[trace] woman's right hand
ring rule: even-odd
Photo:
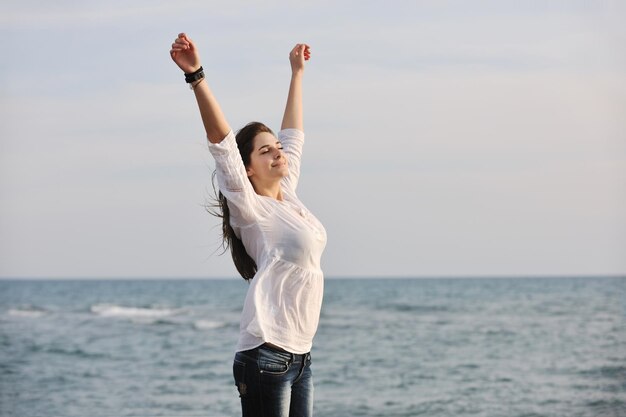
[[[199,54],[195,45],[191,39],[184,33],[180,33],[173,43],[170,51],[170,55],[172,59],[184,73],[193,73],[201,67]]]

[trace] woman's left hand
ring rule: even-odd
[[[309,61],[311,54],[309,45],[305,44],[297,44],[292,50],[289,55],[290,62],[293,73],[299,72],[304,70],[305,61]]]

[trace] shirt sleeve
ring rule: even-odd
[[[224,139],[218,143],[209,143],[209,150],[216,162],[216,176],[219,189],[228,201],[231,212],[231,225],[241,227],[255,221],[259,210],[259,204],[258,197],[252,186],[247,176],[245,167],[238,149],[234,134],[231,130]]]
[[[288,160],[289,174],[283,181],[283,183],[294,191],[297,186],[300,174],[301,159],[304,142],[304,132],[298,129],[284,129],[279,131],[277,136],[283,147],[283,150],[287,156]]]

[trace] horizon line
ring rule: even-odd
[[[324,276],[325,280],[403,280],[422,279],[426,280],[439,279],[553,279],[576,278],[626,278],[626,273],[622,274],[501,274],[471,275],[401,275],[379,276],[372,275],[354,276]],[[183,281],[197,281],[242,280],[240,276],[234,276],[211,277],[192,276],[182,277],[170,276],[150,277],[146,276],[142,277],[99,277],[95,276],[89,277],[66,277],[58,276],[44,277],[40,276],[22,277],[18,277],[0,276],[0,281],[174,281],[178,280]]]

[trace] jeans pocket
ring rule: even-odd
[[[258,364],[260,372],[273,375],[280,375],[284,374],[289,370],[292,360],[291,354],[260,348],[258,358]]]
[[[235,359],[233,365],[233,374],[234,378],[240,397],[243,398],[247,393],[247,387],[245,378],[246,370],[246,363]]]

